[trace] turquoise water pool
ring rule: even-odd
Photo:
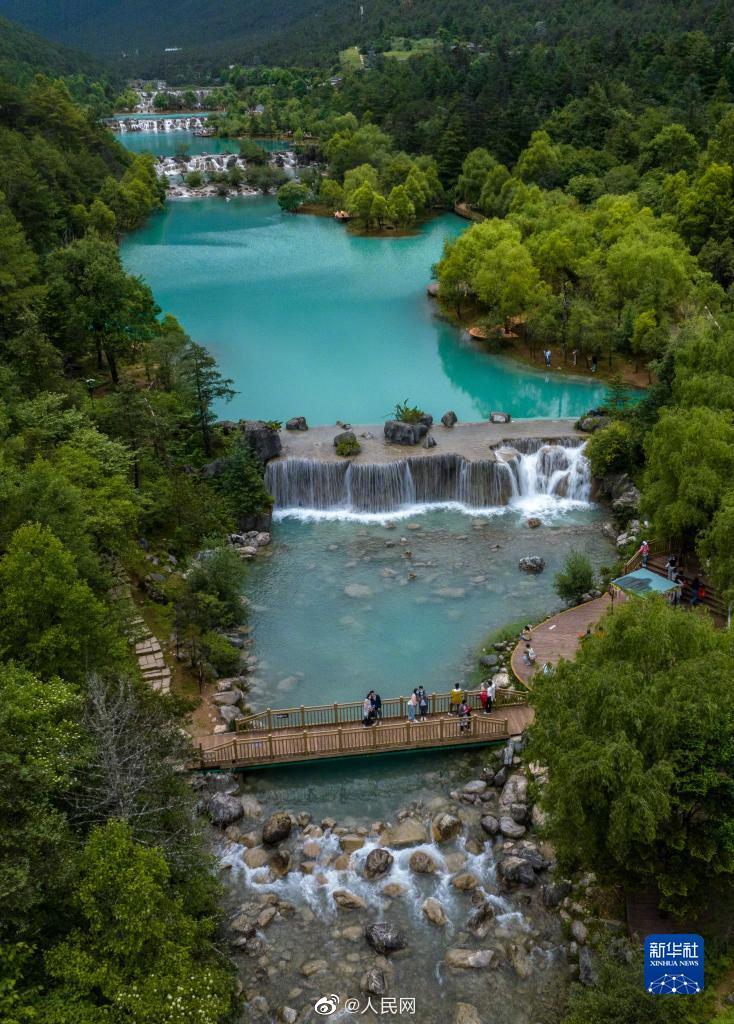
[[[133,132],[115,133],[115,137],[130,151],[136,153],[151,153],[156,156],[176,156],[181,150],[185,145],[188,155],[231,153],[239,153],[239,139],[195,135],[193,131],[177,131],[167,132]],[[256,139],[257,144],[268,152],[282,151],[292,147],[292,140],[278,139]]]
[[[436,304],[425,296],[432,264],[440,257],[445,239],[456,237],[468,225],[452,213],[435,217],[413,236],[396,238],[354,236],[330,218],[282,213],[271,196],[227,200],[217,199],[173,201],[122,242],[125,267],[148,281],[161,308],[177,317],[193,338],[213,351],[225,375],[232,378],[239,395],[221,412],[228,417],[282,419],[304,414],[311,423],[376,423],[388,416],[396,403],[407,398],[438,417],[451,407],[462,420],[482,420],[492,409],[502,409],[517,417],[577,416],[602,400],[605,389],[597,383],[527,368],[507,358],[486,354],[462,332],[436,317]]]

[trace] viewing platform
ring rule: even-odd
[[[519,690],[498,690],[494,710],[488,715],[482,711],[478,691],[471,691],[467,696],[474,713],[466,720],[449,712],[450,693],[429,694],[429,713],[425,721],[408,722],[406,710],[407,699],[403,697],[386,699],[382,704],[382,718],[366,728],[362,723],[362,701],[328,705],[267,710],[239,721],[235,733],[200,738],[197,755],[189,767],[194,769],[225,770],[262,767],[345,757],[426,749],[471,746],[500,742],[523,732],[533,719],[533,710],[528,704],[528,692]]]
[[[384,463],[416,457],[438,457],[452,453],[471,461],[486,459],[491,449],[506,442],[509,447],[516,441],[535,439],[551,442],[572,438],[582,441],[588,439],[587,435],[575,429],[576,418],[555,419],[520,419],[505,423],[475,422],[459,423],[447,428],[439,421],[431,427],[430,434],[437,442],[435,447],[425,448],[420,445],[402,445],[388,442],[384,435],[384,424],[351,425],[347,428],[355,434],[361,447],[360,454],[350,457],[350,461],[367,464]],[[333,462],[345,462],[344,458],[336,454],[333,439],[346,428],[336,426],[316,426],[304,431],[280,431],[282,450],[279,459],[308,459]]]

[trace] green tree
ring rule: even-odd
[[[80,680],[93,667],[104,667],[121,656],[121,646],[110,626],[106,610],[79,575],[72,556],[48,529],[37,524],[27,524],[18,528],[13,535],[5,555],[0,561],[0,657],[17,661],[45,680],[57,675],[69,680]]]
[[[734,469],[734,426],[731,413],[714,411],[703,408],[663,410],[658,421],[650,432],[645,443],[646,469],[643,479],[641,512],[650,519],[654,536],[677,543],[690,550],[694,545],[697,535],[707,529],[730,483]]]
[[[161,850],[136,844],[128,825],[114,820],[92,830],[82,853],[76,901],[79,923],[65,940],[47,953],[47,968],[59,987],[47,997],[46,1018],[66,1024],[79,1019],[86,1021],[94,1008],[103,1017],[113,1012],[133,1024],[188,1024],[195,1019],[214,1023],[223,1019],[231,1008],[232,988],[228,975],[213,963],[210,922],[197,920],[186,912],[171,883],[169,869]]]
[[[71,686],[56,678],[48,678],[43,682],[17,665],[0,664],[0,742],[2,769],[0,776],[0,890],[3,894],[3,912],[0,922],[0,943],[25,937],[33,941],[45,929],[56,930],[61,926],[67,898],[73,879],[73,837],[65,816],[60,807],[60,800],[72,784],[74,770],[83,758],[83,739],[78,724],[79,698]]]
[[[560,598],[568,605],[579,604],[584,596],[594,589],[595,585],[594,571],[590,561],[586,555],[577,551],[571,551],[567,557],[562,570],[555,575],[553,583],[554,589]]]
[[[574,662],[561,662],[551,679],[540,678],[534,693],[536,720],[532,730],[530,755],[549,768],[549,780],[543,792],[543,805],[549,814],[548,831],[562,870],[581,868],[596,871],[605,882],[615,881],[631,888],[658,885],[664,907],[676,913],[699,912],[721,887],[730,886],[734,867],[734,840],[730,825],[734,811],[734,691],[730,684],[734,662],[731,636],[718,630],[706,616],[694,616],[656,597],[629,600],[604,619],[604,629],[583,643]]]
[[[251,519],[270,514],[273,502],[264,485],[262,467],[255,457],[246,441],[238,438],[228,452],[214,481],[215,486],[225,499],[233,517],[243,529]]]
[[[278,204],[283,211],[294,213],[309,199],[309,189],[303,184],[293,181],[289,181],[279,188],[277,194],[277,200]]]
[[[357,217],[363,222],[366,228],[369,228],[372,221],[372,208],[375,196],[375,193],[370,183],[366,182],[347,195],[347,207],[350,215]]]
[[[5,200],[5,196],[0,191],[0,337],[5,338],[24,312],[34,305],[40,294],[37,279],[38,269],[36,257],[27,242],[21,226],[14,217]]]
[[[118,358],[131,353],[137,345],[151,338],[157,329],[156,315],[158,311],[149,288],[138,279],[126,274],[121,265],[118,251],[114,243],[90,234],[51,254],[48,263],[48,324],[51,337],[72,352],[96,352],[98,369],[102,367],[102,356],[104,352],[113,382],[119,382]]]
[[[415,207],[410,199],[404,186],[396,186],[392,189],[388,198],[388,212],[390,220],[397,226],[403,226],[412,222],[415,217]]]
[[[462,166],[462,172],[458,179],[457,186],[457,197],[475,206],[479,201],[487,176],[497,165],[497,161],[486,149],[478,148],[471,151],[466,157]]]
[[[216,400],[230,401],[235,393],[230,379],[222,377],[215,360],[203,347],[189,340],[180,359],[179,373],[181,386],[185,391],[191,403],[192,411],[191,419],[198,428],[200,434],[203,451],[206,456],[212,456],[212,444],[213,428],[217,418],[213,407]]]

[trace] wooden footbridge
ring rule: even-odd
[[[498,690],[493,712],[489,714],[482,712],[479,691],[469,691],[467,700],[474,712],[467,720],[450,713],[450,693],[429,695],[429,713],[424,721],[408,722],[406,697],[392,698],[383,701],[381,718],[366,728],[362,723],[362,701],[309,707],[302,706],[276,710],[271,709],[238,721],[236,732],[223,736],[201,737],[192,768],[219,770],[262,767],[370,754],[477,745],[504,741],[510,736],[520,734],[532,721],[533,711],[528,702],[528,692],[523,690]]]

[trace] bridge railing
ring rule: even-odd
[[[363,717],[363,701],[271,709],[249,716],[236,722],[237,733],[263,730],[268,732],[296,728],[305,729],[317,726],[346,725],[361,722]],[[395,697],[382,700],[381,717],[383,721],[407,718],[408,697]],[[499,708],[527,704],[528,692],[514,689],[497,689],[494,707]],[[428,714],[447,714],[450,708],[450,692],[428,695]],[[466,691],[468,702],[474,711],[481,709],[480,690]]]
[[[389,751],[458,745],[484,740],[490,742],[509,736],[508,720],[474,716],[467,721],[451,717],[440,717],[418,724],[403,722],[388,723],[384,721],[377,726],[367,729],[326,729],[295,731],[280,734],[276,732],[241,734],[232,734],[232,740],[206,750],[200,748],[198,768],[252,765],[373,753],[377,751]]]

